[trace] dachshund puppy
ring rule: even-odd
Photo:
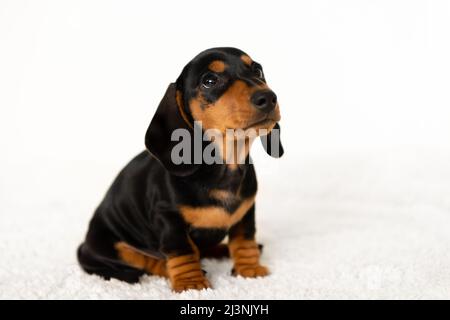
[[[270,271],[259,262],[261,248],[255,240],[255,199],[257,184],[254,167],[249,156],[249,149],[255,137],[227,136],[229,129],[239,129],[244,133],[254,129],[267,134],[260,136],[266,151],[275,158],[281,156],[283,151],[278,135],[280,115],[276,94],[267,86],[261,66],[242,51],[234,48],[214,48],[202,52],[186,65],[175,83],[170,84],[148,128],[145,138],[146,151],[138,155],[120,172],[97,209],[90,223],[85,240],[77,250],[78,261],[87,273],[99,275],[106,279],[114,278],[131,283],[137,282],[143,273],[167,277],[174,291],[209,288],[210,284],[201,267],[200,258],[230,255],[234,264],[232,274],[247,277],[266,276]],[[192,139],[187,143],[191,150],[183,150],[182,161],[174,161],[175,147],[179,144],[174,137],[176,130],[194,135],[197,129],[203,134],[210,129],[226,138],[202,139],[196,145]],[[210,163],[202,160],[204,153],[212,147],[214,159],[235,161],[217,161]],[[227,235],[229,245],[220,244]],[[241,142],[244,148],[231,148]]]

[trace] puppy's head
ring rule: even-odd
[[[268,86],[261,65],[253,60],[243,51],[233,48],[214,48],[202,52],[186,65],[175,83],[170,85],[151,123],[146,136],[146,145],[148,149],[155,157],[159,159],[168,170],[180,174],[193,170],[192,166],[178,165],[174,167],[166,163],[173,145],[170,138],[173,130],[180,128],[192,130],[196,121],[200,121],[204,130],[214,129],[225,135],[228,129],[239,129],[246,130],[255,129],[256,133],[270,133],[262,138],[264,148],[271,156],[279,157],[284,153],[279,139],[279,130],[280,110],[276,95]],[[277,132],[271,136],[275,127]]]

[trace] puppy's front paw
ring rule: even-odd
[[[211,286],[207,278],[203,276],[203,277],[187,279],[175,279],[172,283],[172,287],[174,291],[179,293],[180,292],[191,289],[200,290],[204,289],[211,288]]]
[[[232,271],[232,275],[238,276],[239,275],[243,277],[251,278],[267,276],[269,274],[269,270],[265,267],[260,265],[259,260],[262,246],[258,245],[254,240],[246,240],[238,237],[232,240],[229,245],[230,254],[234,262],[234,266]]]
[[[167,262],[167,272],[172,285],[173,290],[176,292],[180,292],[191,289],[201,290],[203,289],[210,288],[211,286],[208,280],[204,275],[198,256],[194,254],[190,254],[192,255],[187,255],[170,258]]]
[[[240,276],[248,278],[263,277],[269,275],[270,273],[267,267],[259,265],[238,265],[240,266],[235,266],[232,271],[232,275],[236,276],[240,275]]]

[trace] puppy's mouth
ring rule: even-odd
[[[260,118],[252,122],[250,122],[250,124],[243,128],[244,130],[253,129],[258,129],[271,127],[274,123],[278,122],[280,119],[279,113],[271,113],[262,118]]]
[[[265,127],[272,124],[277,121],[274,119],[269,117],[265,117],[264,119],[253,122],[249,125],[243,128],[244,130],[248,130],[248,129]]]

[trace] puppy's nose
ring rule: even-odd
[[[258,109],[266,113],[268,113],[274,109],[277,103],[277,97],[275,93],[273,91],[269,90],[261,90],[256,92],[252,95],[251,100],[252,104]]]

